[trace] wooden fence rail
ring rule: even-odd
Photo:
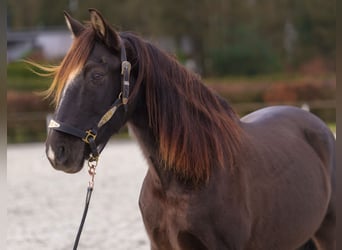
[[[278,105],[288,105],[300,107],[304,108],[308,107],[310,109],[336,109],[336,100],[319,100],[317,101],[304,102],[290,103],[263,103],[259,102],[243,103],[236,103],[232,104],[233,108],[239,113],[251,112],[258,109],[269,106]],[[45,112],[12,112],[7,114],[7,118],[8,124],[19,122],[36,121],[45,121],[49,113]]]

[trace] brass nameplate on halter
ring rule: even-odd
[[[56,128],[60,127],[60,124],[54,120],[52,119],[51,119],[49,124],[48,127],[49,128]]]
[[[115,107],[110,108],[102,117],[98,124],[99,129],[101,127],[110,120],[116,111],[117,110],[117,106],[113,106]]]

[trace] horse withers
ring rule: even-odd
[[[47,157],[54,168],[70,173],[81,171],[85,160],[101,152],[111,136],[127,123],[134,134],[148,162],[148,171],[141,189],[139,204],[147,233],[153,250],[221,250],[225,249],[254,250],[336,249],[335,240],[335,138],[323,122],[311,113],[294,107],[284,106],[269,107],[254,112],[240,119],[229,104],[203,84],[198,76],[188,71],[172,57],[135,34],[115,31],[97,10],[90,9],[90,22],[84,25],[65,12],[66,22],[74,37],[72,46],[60,65],[54,68],[41,67],[55,76],[48,93],[54,97],[56,110],[46,142]]]

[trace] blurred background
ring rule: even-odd
[[[8,143],[15,143],[44,141],[46,133],[46,117],[54,108],[37,93],[48,88],[52,79],[40,77],[32,73],[21,59],[28,58],[42,64],[58,64],[66,53],[72,41],[64,21],[63,10],[67,11],[79,20],[89,20],[87,8],[96,8],[119,30],[129,30],[137,33],[176,56],[181,63],[202,76],[205,83],[226,98],[241,116],[262,107],[277,104],[290,104],[308,109],[323,119],[336,132],[336,71],[336,0],[279,0],[275,1],[263,0],[159,0],[129,1],[107,0],[62,0],[58,1],[42,0],[7,0],[7,39],[8,87],[7,98],[8,120]]]

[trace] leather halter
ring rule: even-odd
[[[127,106],[129,94],[129,84],[131,66],[130,62],[127,61],[126,52],[123,42],[120,39],[121,49],[121,70],[122,82],[121,91],[117,99],[113,103],[110,107],[101,118],[98,123],[96,128],[92,128],[85,131],[72,126],[66,123],[57,120],[51,119],[48,128],[68,134],[72,135],[79,138],[87,144],[89,144],[91,151],[90,158],[97,159],[102,149],[98,150],[95,140],[96,138],[98,129],[111,120],[118,108],[122,105],[124,105],[125,113],[129,110]]]

